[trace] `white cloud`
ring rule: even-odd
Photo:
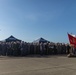
[[[36,21],[38,17],[36,16],[38,15],[30,14],[26,14],[25,17],[25,19],[29,20]]]

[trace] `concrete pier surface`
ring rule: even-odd
[[[69,58],[66,56],[60,55],[62,56],[47,56],[39,57],[41,56],[37,57],[33,56],[35,57],[32,56],[31,58],[31,56],[27,57],[5,57],[1,56],[0,59],[0,75],[76,75],[76,58]]]

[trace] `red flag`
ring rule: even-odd
[[[69,41],[71,45],[73,45],[76,49],[76,37],[70,34],[68,34]]]

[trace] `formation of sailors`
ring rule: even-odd
[[[56,43],[32,43],[20,42],[16,41],[18,42],[0,42],[0,55],[5,56],[24,56],[36,54],[37,56],[37,54],[40,55],[50,55],[63,54],[68,54],[69,52],[70,46],[65,44],[60,43],[54,44]]]

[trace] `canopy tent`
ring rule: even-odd
[[[11,35],[9,38],[5,39],[6,42],[10,42],[15,41],[13,42],[19,41],[20,42],[22,41],[18,39]]]
[[[35,43],[46,43],[50,41],[43,39],[45,38],[40,38],[32,42]]]

